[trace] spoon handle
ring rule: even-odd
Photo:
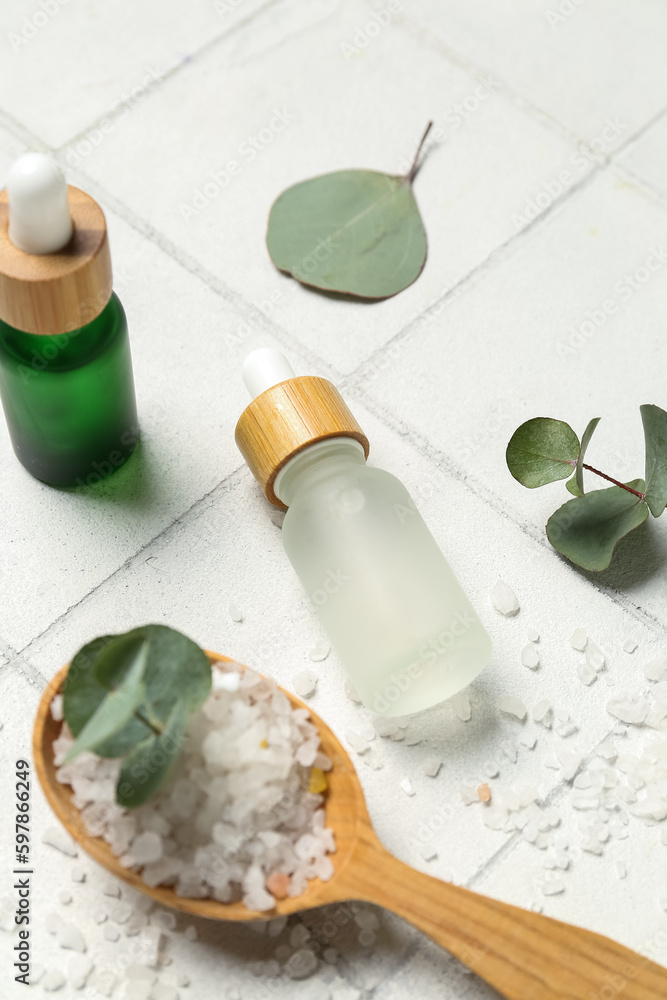
[[[667,969],[601,935],[478,894],[417,871],[396,859],[371,837],[363,837],[347,874],[348,897],[373,902],[398,914],[420,929],[470,968],[508,1000],[606,1000],[664,1000],[667,996]]]

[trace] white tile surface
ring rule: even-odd
[[[363,3],[329,4],[330,16],[286,37],[280,46],[268,44],[274,33],[290,29],[290,7],[277,7],[214,48],[155,92],[87,159],[81,168],[248,302],[257,303],[281,294],[273,318],[311,350],[321,353],[342,373],[351,370],[518,231],[512,217],[520,215],[543,182],[566,167],[574,147],[495,93],[493,80],[484,85],[390,23],[358,56],[347,59],[340,46],[350,45],[369,10]],[[421,279],[399,296],[378,304],[361,304],[318,295],[276,271],[265,248],[266,221],[272,201],[289,185],[319,173],[356,166],[397,172],[407,170],[422,131],[431,116],[443,137],[427,158],[414,187],[429,237],[429,258]],[[468,118],[449,119],[453,104],[469,100],[473,109]],[[414,70],[410,89],[394,66],[408,61]],[[244,94],[243,101],[221,101],[220,94]],[[226,169],[231,160],[239,167],[234,177]],[[218,173],[221,191],[209,175]],[[248,143],[257,136],[258,151]]]
[[[629,294],[619,289],[665,241],[665,14],[659,0],[588,0],[552,29],[546,15],[557,3],[410,0],[377,34],[366,27],[388,4],[346,0],[257,0],[133,5],[71,0],[14,54],[7,36],[40,6],[18,3],[0,14],[4,53],[0,66],[0,185],[12,159],[27,147],[54,146],[74,183],[90,188],[107,210],[118,291],[128,313],[144,441],[140,457],[100,488],[86,493],[50,490],[30,478],[14,460],[3,426],[0,436],[0,774],[3,803],[12,798],[12,761],[27,751],[41,685],[91,636],[149,621],[168,622],[204,644],[269,672],[288,688],[304,665],[319,672],[313,708],[341,735],[367,714],[347,699],[336,654],[313,666],[307,652],[323,635],[282,550],[279,515],[264,502],[233,444],[233,426],[246,400],[238,369],[246,352],[261,343],[287,347],[297,372],[342,377],[344,393],[372,441],[372,461],[403,478],[493,637],[493,662],[471,687],[472,720],[465,724],[444,704],[409,723],[420,744],[373,740],[378,771],[353,754],[376,830],[390,851],[416,867],[527,907],[539,896],[543,853],[485,826],[483,806],[461,804],[461,783],[479,783],[495,763],[494,794],[522,780],[559,805],[563,830],[576,842],[581,832],[560,772],[544,765],[556,749],[571,745],[588,754],[614,725],[605,707],[614,691],[644,691],[643,662],[666,648],[667,538],[663,522],[652,522],[634,536],[608,573],[596,577],[577,572],[547,545],[544,520],[568,496],[560,486],[529,493],[511,479],[503,461],[506,443],[519,422],[539,414],[563,417],[580,433],[590,416],[602,416],[588,459],[626,478],[641,473],[643,450],[638,405],[649,400],[664,406],[664,266]],[[315,295],[274,271],[264,248],[264,229],[270,202],[286,185],[347,165],[401,171],[430,116],[448,137],[429,153],[415,186],[431,244],[427,267],[417,284],[390,302],[367,306]],[[495,994],[405,923],[381,913],[374,946],[360,946],[354,908],[346,904],[303,916],[314,948],[336,947],[341,957],[300,982],[266,964],[292,933],[292,923],[275,938],[243,927],[198,921],[198,942],[184,939],[185,919],[162,943],[172,962],[159,973],[166,985],[186,971],[193,983],[179,995],[218,1000],[222,983],[232,996],[313,1000],[431,1000],[446,995],[488,1000]],[[608,846],[602,858],[583,854],[565,875],[565,894],[538,899],[547,913],[610,935],[666,964],[662,828],[633,823],[627,839]],[[98,966],[117,968],[130,938],[111,945],[95,921],[105,877],[81,855],[87,882],[74,885],[69,864],[40,842],[53,820],[37,785],[33,790],[35,962],[66,969],[67,957],[43,927],[48,912],[76,913]],[[543,697],[570,713],[579,730],[567,739],[497,712],[501,694],[516,694],[530,708]],[[581,686],[568,636],[581,625],[606,653],[608,668],[589,689]],[[238,176],[188,224],[178,208],[233,157],[243,164]],[[515,587],[522,607],[517,619],[503,619],[489,604],[489,591],[499,576]],[[276,107],[295,117],[251,160],[240,144],[269,126]],[[102,133],[101,120],[154,63],[165,76],[116,114]],[[597,158],[581,151],[616,116],[626,125]],[[539,630],[540,667],[533,674],[519,662],[529,627]],[[534,731],[538,743],[511,764],[501,745]],[[575,333],[610,297],[617,308],[589,337]],[[9,858],[14,835],[5,810],[0,825],[1,856]],[[436,779],[421,774],[420,762],[434,753],[444,760]],[[0,953],[7,968],[13,935],[0,930]],[[0,907],[14,897],[7,879],[0,881]],[[427,863],[419,852],[426,841],[439,853]],[[408,798],[398,785],[408,775],[417,793]],[[228,615],[230,600],[244,611],[241,624]],[[615,861],[627,861],[627,879],[614,876]],[[56,901],[63,888],[75,897],[69,908]],[[621,651],[628,636],[640,643],[633,655]],[[458,104],[471,111],[455,128]],[[475,98],[485,79],[494,94]]]
[[[610,145],[611,149],[645,125],[664,107],[661,92],[665,84],[667,69],[662,54],[662,40],[667,29],[667,12],[659,0],[640,0],[630,6],[620,0],[583,0],[560,4],[551,0],[503,0],[490,6],[482,0],[459,0],[443,5],[436,0],[415,0],[404,7],[405,18],[423,27],[466,60],[497,76],[521,98],[589,143],[601,136],[608,117],[628,127]],[[634,72],[639,60],[643,72]]]

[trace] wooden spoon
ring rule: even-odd
[[[423,931],[510,1000],[664,1000],[667,996],[667,970],[601,935],[474,893],[410,868],[387,852],[373,832],[358,778],[349,757],[328,726],[297,698],[285,691],[293,705],[307,708],[319,733],[323,750],[332,760],[326,806],[327,824],[335,831],[337,851],[332,857],[336,871],[329,881],[311,880],[302,896],[278,901],[270,914],[249,911],[241,902],[226,904],[210,899],[182,899],[169,887],[148,888],[139,875],[122,867],[103,838],[89,836],[72,801],[72,789],[56,780],[52,744],[62,725],[51,718],[50,703],[62,687],[68,668],[64,667],[48,686],[41,699],[34,728],[33,747],[36,771],[45,794],[57,817],[83,849],[110,872],[163,905],[200,916],[220,920],[258,920],[350,900],[363,900],[390,909]],[[231,662],[229,658],[209,652],[211,662]]]

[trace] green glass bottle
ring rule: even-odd
[[[131,358],[125,313],[111,286],[111,268],[105,221],[101,209],[87,194],[67,185],[54,162],[41,154],[27,154],[12,166],[7,191],[0,193],[0,395],[15,455],[33,476],[53,486],[90,486],[114,472],[134,452],[139,436]]]

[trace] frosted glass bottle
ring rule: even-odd
[[[403,484],[390,473],[367,465],[363,434],[341,399],[347,415],[315,429],[315,441],[303,443],[279,466],[267,489],[264,474],[249,443],[247,422],[237,428],[237,442],[270,499],[288,508],[283,525],[284,548],[363,703],[378,714],[403,715],[424,709],[454,695],[471,681],[489,661],[492,642]],[[250,436],[264,423],[263,447],[268,435],[289,438],[302,434],[302,422],[311,419],[322,386],[309,383],[325,383],[329,397],[337,390],[323,379],[296,379],[293,375],[258,394]],[[243,374],[252,393],[272,380],[266,354],[262,360],[250,355]],[[273,360],[279,377],[292,371]],[[342,434],[330,433],[338,423]],[[264,366],[258,378],[252,370]]]

